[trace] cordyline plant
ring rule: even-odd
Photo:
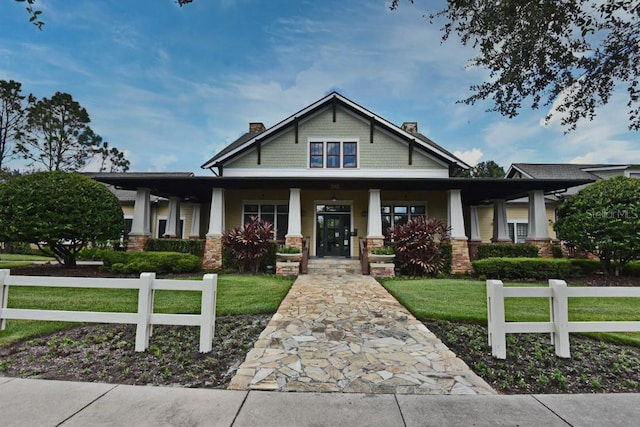
[[[435,218],[416,217],[404,224],[388,229],[388,237],[389,243],[394,249],[399,267],[407,274],[412,276],[433,275],[443,273],[447,262],[447,247],[450,243],[449,228],[446,224]]]
[[[242,227],[235,227],[225,232],[222,238],[223,245],[228,249],[236,261],[240,272],[250,271],[257,274],[262,258],[267,254],[273,235],[273,224],[267,221],[252,217],[251,221],[247,223]]]

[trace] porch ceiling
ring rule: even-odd
[[[191,176],[157,173],[127,173],[111,174],[87,173],[86,175],[96,180],[124,189],[149,188],[152,194],[164,197],[176,196],[188,201],[201,202],[210,202],[212,188],[239,189],[278,189],[299,188],[303,190],[363,190],[374,189],[404,191],[443,191],[460,188],[464,204],[477,205],[489,202],[494,199],[502,199],[509,200],[527,196],[528,192],[534,190],[542,190],[546,193],[561,192],[569,188],[594,181],[585,179],[514,179],[492,178],[344,178],[317,177],[283,178],[268,177],[258,178],[202,176]]]

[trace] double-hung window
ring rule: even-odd
[[[347,140],[330,140],[328,141],[311,141],[309,144],[309,168],[316,168],[339,169],[342,168],[358,168],[358,145],[357,141]]]
[[[268,221],[269,223],[273,224],[274,236],[275,240],[284,240],[288,230],[288,204],[285,202],[268,202],[266,203],[260,202],[243,203],[243,225],[251,221],[253,217]]]
[[[528,233],[528,223],[526,222],[512,221],[514,222],[508,222],[508,230],[510,239],[514,243],[525,243]]]

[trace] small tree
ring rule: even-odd
[[[48,246],[58,261],[68,267],[74,267],[76,263],[76,254],[90,242],[101,242],[118,239],[121,235],[124,225],[123,213],[116,197],[103,185],[80,174],[56,171],[54,172],[41,172],[13,179],[0,185],[0,240],[7,242],[27,242],[36,244],[42,249],[43,244]]]
[[[251,221],[247,223],[242,227],[235,227],[225,232],[222,238],[223,245],[227,248],[236,261],[239,269],[241,273],[247,270],[257,273],[262,259],[268,252],[273,236],[273,225],[267,221],[252,217]]]
[[[398,264],[406,273],[412,276],[429,275],[436,275],[444,272],[447,261],[448,253],[447,248],[450,244],[449,227],[441,221],[435,218],[416,217],[403,224],[390,229],[388,237],[396,255]]]
[[[557,211],[558,218],[554,227],[559,237],[570,245],[591,253],[599,257],[605,270],[610,274],[618,275],[621,269],[630,261],[640,257],[640,179],[619,176],[614,178],[601,180],[586,187],[577,194],[561,204]]]

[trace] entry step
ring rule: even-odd
[[[361,268],[359,259],[345,258],[330,258],[326,257],[324,258],[310,258],[308,264],[308,274],[327,274],[331,275],[350,274],[361,274]]]

